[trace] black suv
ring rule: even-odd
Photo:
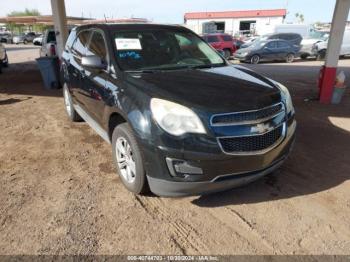
[[[113,158],[122,182],[131,191],[137,194],[144,193],[150,189],[153,193],[163,196],[181,196],[208,193],[228,189],[251,182],[271,172],[281,165],[286,158],[293,144],[296,125],[291,97],[286,87],[270,79],[261,76],[243,67],[231,65],[211,47],[198,36],[186,28],[178,26],[147,24],[101,24],[82,26],[72,30],[63,53],[62,70],[64,81],[63,90],[66,110],[71,120],[76,121],[83,119],[103,138],[112,145]]]

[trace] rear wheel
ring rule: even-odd
[[[69,91],[67,84],[65,83],[63,87],[63,92],[65,107],[66,111],[68,116],[72,122],[77,122],[82,120],[78,113],[75,110],[73,106],[72,98]]]
[[[286,62],[288,63],[292,63],[294,60],[294,54],[291,53],[287,55],[286,58]]]
[[[29,43],[28,42],[26,39],[22,42],[25,44]]]
[[[125,187],[130,191],[136,194],[144,194],[149,192],[147,181],[142,158],[141,151],[131,128],[128,123],[124,123],[117,126],[114,130],[112,136],[112,146],[113,158],[115,165],[117,169],[122,182]]]
[[[3,64],[4,67],[8,67],[8,57],[6,53],[5,58],[4,62],[5,61]]]
[[[231,53],[229,49],[225,49],[224,51],[224,55],[226,59],[229,59],[231,57]]]
[[[302,57],[300,58],[304,60],[308,58],[308,54],[303,54],[299,57]]]
[[[258,64],[260,61],[260,56],[258,55],[253,55],[250,60],[251,64]]]

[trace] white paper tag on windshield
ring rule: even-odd
[[[141,44],[139,39],[132,39],[122,38],[120,38],[115,39],[115,42],[118,50],[140,50],[142,49]]]

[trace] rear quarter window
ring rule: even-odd
[[[210,43],[216,42],[220,42],[219,38],[216,36],[207,36],[207,42]]]
[[[72,30],[71,33],[70,33],[66,43],[66,49],[68,49],[72,48],[74,41],[76,37],[76,31],[74,30]]]

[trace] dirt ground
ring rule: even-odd
[[[124,189],[113,167],[110,147],[84,123],[71,124],[66,116],[60,90],[47,91],[43,88],[40,75],[32,59],[38,55],[38,49],[26,46],[10,47],[8,52],[11,65],[0,77],[0,254],[217,254],[349,254],[350,246],[350,99],[349,91],[341,105],[323,105],[308,99],[317,95],[316,82],[320,62],[298,62],[288,66],[283,63],[248,66],[285,84],[290,88],[296,107],[298,124],[297,139],[293,153],[280,170],[248,186],[222,193],[207,196],[173,199],[150,196],[146,197],[135,196]],[[349,76],[349,59],[340,62]]]

